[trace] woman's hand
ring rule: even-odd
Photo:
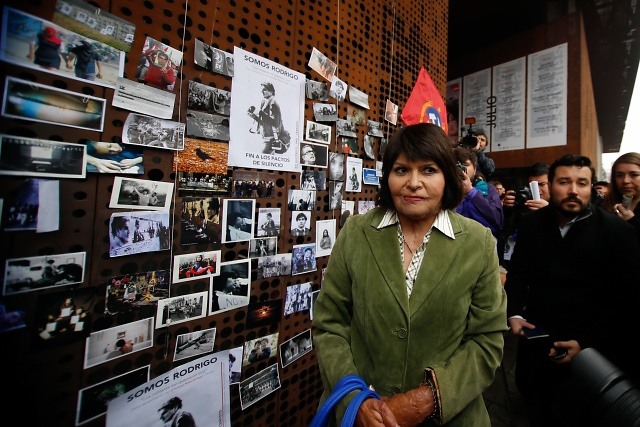
[[[93,165],[97,168],[99,172],[104,173],[108,173],[121,172],[122,168],[120,167],[119,162],[113,161],[114,160],[101,159],[88,155],[87,156],[87,163]]]
[[[120,166],[123,168],[127,168],[131,167],[140,163],[142,163],[144,157],[140,156],[133,159],[124,159],[119,162]]]

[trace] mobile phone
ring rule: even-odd
[[[622,199],[622,203],[621,203],[625,208],[629,208],[629,205],[630,207],[632,201],[632,197],[628,195],[623,195]]]
[[[557,360],[564,358],[568,353],[568,350],[565,348],[561,348],[553,346],[556,351],[556,355],[551,357],[552,359]]]
[[[532,329],[524,328],[523,327],[522,331],[527,339],[531,339],[549,337],[549,335],[544,328],[540,327],[539,325]]]

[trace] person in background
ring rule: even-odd
[[[640,276],[640,246],[630,225],[590,203],[593,173],[589,157],[574,155],[566,155],[554,161],[549,170],[550,205],[522,216],[518,228],[518,239],[506,277],[505,289],[508,297],[508,322],[512,333],[519,337],[515,374],[517,386],[525,401],[532,426],[591,425],[593,420],[578,420],[575,414],[586,411],[569,411],[572,406],[571,363],[581,350],[591,346],[628,374],[638,373],[638,353],[628,348],[620,349],[630,338],[627,326],[634,324],[632,317],[639,301],[637,281]],[[549,338],[526,339],[523,331],[541,327],[549,334]]]
[[[494,186],[494,187],[497,191],[501,201],[503,200],[506,194],[506,190],[504,186],[501,181],[497,180],[491,180],[489,183]]]
[[[472,128],[477,139],[477,146],[469,148],[477,155],[477,171],[487,180],[496,169],[494,160],[486,155],[485,150],[489,143],[488,135],[482,126]]]
[[[75,46],[68,51],[66,58],[66,65],[67,69],[74,69],[76,77],[93,81],[97,78],[102,78],[102,66],[101,64],[102,58],[99,53],[95,50],[93,45],[87,40],[81,40],[80,44]]]
[[[27,55],[27,58],[36,64],[48,70],[59,70],[61,63],[61,55],[62,41],[56,29],[51,26],[46,26],[41,32],[37,34],[37,40],[29,43],[29,51]]]
[[[461,216],[454,211],[463,196],[460,174],[448,137],[438,125],[426,122],[399,128],[389,143],[384,155],[378,206],[365,214],[350,216],[337,238],[327,265],[322,286],[313,307],[313,340],[324,389],[320,404],[328,397],[337,382],[346,374],[358,374],[382,396],[382,400],[367,398],[357,411],[357,426],[411,426],[453,423],[458,426],[490,426],[490,419],[481,394],[491,385],[502,358],[506,325],[506,296],[501,283],[494,238],[490,230],[473,220]],[[340,423],[351,396],[346,396],[336,406],[336,424]]]
[[[600,180],[602,181],[596,181],[593,185],[593,187],[596,193],[603,199],[608,195],[610,186],[608,181],[604,180]]]
[[[603,209],[615,214],[632,225],[633,225],[640,240],[640,153],[636,152],[630,152],[622,155],[615,160],[612,166],[611,174],[612,184],[610,187],[610,191],[601,205]],[[628,205],[622,199],[627,195]]]

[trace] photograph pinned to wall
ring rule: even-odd
[[[292,253],[285,253],[283,254],[279,254],[272,256],[258,258],[257,279],[263,279],[271,277],[286,276],[291,275],[291,265]]]
[[[277,363],[275,363],[241,382],[239,386],[241,405],[242,410],[244,410],[256,402],[274,392],[281,387],[281,383]]]
[[[284,313],[285,316],[302,311],[310,310],[310,300],[312,288],[312,282],[305,282],[307,283],[295,284],[287,286],[286,293]]]
[[[13,192],[6,201],[7,210],[3,210],[3,217],[2,222],[4,231],[14,231],[37,230],[40,214],[40,184],[45,180],[33,179],[25,179]]]
[[[370,210],[374,209],[376,206],[376,202],[372,200],[358,200],[357,210],[357,214],[364,214]]]
[[[75,252],[62,254],[6,259],[5,264],[3,286],[3,296],[39,290],[82,283],[84,279],[86,252]]]
[[[317,291],[313,291],[311,295],[311,308],[309,313],[310,317],[310,320],[313,320],[314,305],[317,298],[319,294],[320,290],[315,290]],[[323,270],[323,278],[324,276],[324,268]]]
[[[182,62],[183,54],[181,51],[152,38],[147,35],[137,67],[135,75],[139,82],[160,89],[173,92],[175,87],[179,68]]]
[[[193,110],[187,110],[186,117],[186,136],[193,137],[209,140],[229,141],[229,125],[230,121],[228,116],[224,116],[217,114],[210,114],[205,112]]]
[[[250,239],[249,250],[248,254],[249,258],[256,258],[275,255],[277,252],[277,237],[264,237],[260,238]]]
[[[239,346],[228,350],[229,354],[229,384],[236,384],[240,382],[241,378],[241,371],[243,351],[243,346]]]
[[[313,47],[308,64],[307,64],[310,68],[319,73],[322,77],[331,82],[337,69],[337,64],[331,60],[320,51],[317,48]]]
[[[178,195],[182,197],[189,196],[210,196],[214,195],[227,196],[231,194],[232,173],[233,169],[227,169],[226,173],[208,173],[188,172],[178,171],[177,177],[178,191]],[[174,160],[180,154],[176,153]]]
[[[109,13],[102,9],[93,6],[82,0],[57,0],[56,7],[53,16],[53,22],[64,28],[75,31],[79,34],[104,43],[120,51],[129,52],[134,39],[136,25],[118,16]]]
[[[332,133],[331,126],[322,124],[307,120],[306,125],[306,132],[305,139],[309,141],[317,142],[325,144],[330,144],[332,139],[331,137]]]
[[[367,157],[368,158],[372,160],[375,160],[374,146],[374,139],[373,137],[369,135],[365,135],[364,138],[364,150]]]
[[[349,100],[353,103],[362,107],[366,109],[370,109],[368,97],[368,94],[359,90],[353,86],[349,86],[349,91],[348,89],[349,96]]]
[[[123,76],[125,60],[125,52],[109,45],[66,29],[56,24],[15,9],[4,7],[2,29],[0,35],[0,60],[16,65],[49,73],[62,77],[85,82],[111,88],[115,87],[118,78]],[[79,59],[81,49],[86,52],[88,61],[83,61]],[[70,52],[74,52],[74,60],[66,61]]]
[[[231,93],[228,91],[220,89],[191,80],[188,87],[188,101],[187,105],[188,109],[210,113],[215,113],[229,116],[230,112]]]
[[[281,344],[280,345],[281,363],[283,368],[287,366],[304,355],[310,352],[313,348],[312,344],[311,329],[308,329]]]
[[[294,210],[291,214],[291,227],[290,232],[292,236],[297,237],[302,237],[311,235],[310,223],[311,213],[313,211],[302,211]]]
[[[288,192],[288,210],[293,211],[308,211],[315,210],[316,202],[316,191],[311,190],[289,189]]]
[[[179,171],[184,172],[190,172],[206,174],[211,178],[213,174],[226,175],[230,172],[227,164],[229,144],[225,142],[206,141],[190,138],[185,138],[184,149],[174,154],[174,168]],[[199,182],[206,182],[209,180],[206,179]]]
[[[339,102],[345,101],[347,93],[348,86],[345,82],[334,75],[332,79],[330,88],[329,92],[329,96],[335,98]]]
[[[249,170],[233,170],[233,176],[232,195],[237,198],[262,198],[266,197],[270,198],[274,198],[277,185],[278,176],[275,172],[266,170],[253,171]]]
[[[196,38],[194,41],[194,64],[209,71],[212,71],[212,59],[213,51],[211,46]]]
[[[359,153],[359,148],[357,138],[353,137],[342,137],[342,153],[345,154],[351,154],[358,155]]]
[[[336,125],[336,136],[343,136],[355,138],[357,137],[357,127],[355,123],[350,120],[346,119],[338,119]]]
[[[159,301],[158,304],[156,318],[156,329],[167,326],[186,322],[204,317],[207,312],[207,305],[208,291],[203,291],[174,297],[170,297]]]
[[[363,184],[368,185],[374,185],[378,186],[379,184],[379,178],[375,169],[365,168],[363,168],[362,171],[363,180]]]
[[[210,285],[210,292],[209,315],[238,308],[245,307],[249,304],[251,273],[251,259],[242,259],[223,263],[220,266],[221,271],[219,275],[214,277]]]
[[[379,155],[380,157],[384,157],[384,154],[386,150],[387,146],[387,138],[381,138],[380,143]],[[381,168],[380,169],[381,171]]]
[[[300,164],[306,166],[313,166],[322,168],[326,168],[328,164],[328,145],[322,144],[318,144],[305,141],[301,143],[300,154]]]
[[[305,87],[306,97],[309,99],[319,101],[328,101],[328,86],[326,82],[320,82],[308,79],[307,78]]]
[[[139,146],[129,145],[118,143],[95,141],[90,140],[86,142],[87,159],[86,164],[86,172],[91,173],[144,174],[143,152],[143,148]]]
[[[152,347],[153,343],[153,317],[147,318],[101,330],[91,333],[86,339],[84,361],[84,369],[85,369]]]
[[[310,170],[305,170],[302,171],[300,179],[301,180],[300,185],[301,190],[326,190],[326,174],[324,171]]]
[[[176,343],[173,360],[174,362],[193,357],[198,357],[213,352],[216,333],[216,328],[210,328],[189,333],[181,334],[176,337]]]
[[[231,142],[229,146],[229,166],[297,172],[301,170],[299,159],[299,142],[303,140],[304,132],[304,97],[305,75],[282,65],[234,46],[234,55],[238,60],[233,80],[243,83],[234,86],[232,94],[231,113],[234,118],[230,127]]]
[[[0,299],[0,334],[20,329],[25,328],[27,323],[27,311],[23,307],[24,302],[19,303],[16,301],[12,301],[13,299]]]
[[[367,135],[369,135],[375,137],[383,137],[384,135],[382,129],[382,124],[379,122],[371,120],[367,120]]]
[[[223,204],[223,228],[225,231],[223,234],[222,243],[242,241],[249,241],[253,236],[254,213],[256,203],[256,199],[224,199]]]
[[[303,274],[317,270],[316,255],[316,243],[311,243],[307,244],[293,245],[291,274],[294,275]]]
[[[234,64],[235,66],[234,58],[235,60],[234,54],[216,48],[212,46],[211,48],[212,54],[212,64],[211,71],[215,73],[223,75],[229,77],[234,77]]]
[[[181,231],[180,240],[180,244],[184,246],[200,244],[209,245],[215,250],[220,248],[221,237],[220,212],[221,205],[220,198],[216,197],[199,197],[185,196],[182,200]]]
[[[183,254],[174,256],[173,265],[173,283],[179,283],[211,277],[220,275],[220,266],[221,250]]]
[[[397,123],[398,113],[398,105],[391,102],[388,98],[386,101],[385,113],[384,117],[386,121],[394,125],[398,124]]]
[[[329,256],[336,239],[336,219],[331,219],[329,220],[320,220],[316,221],[316,257]]]
[[[86,178],[87,147],[83,144],[78,144],[13,136],[0,134],[0,175],[34,176],[43,177],[78,178]]]
[[[344,182],[340,181],[331,181],[329,184],[329,209],[331,210],[340,209],[342,205],[342,192],[344,188]]]
[[[169,210],[173,195],[173,183],[121,177],[117,175],[114,179],[113,188],[110,199],[109,208],[118,208],[148,210]]]
[[[344,177],[344,157],[345,157],[342,153],[334,152],[329,152],[329,167],[328,180],[337,180],[342,181]]]
[[[347,115],[346,119],[350,121],[356,125],[364,125],[366,121],[366,113],[364,109],[355,107],[351,105],[347,105]]]
[[[176,98],[176,94],[157,88],[153,86],[123,78],[118,78],[116,88],[112,100],[112,107],[116,107],[138,113],[163,119],[172,119],[174,108]]]
[[[245,341],[244,346],[243,353],[242,366],[247,366],[259,361],[268,359],[277,354],[279,333],[276,333],[265,335],[255,339]]]
[[[343,200],[342,203],[341,213],[340,220],[340,227],[344,226],[344,225],[346,221],[351,215],[355,214],[355,201],[349,200]]]
[[[280,233],[280,226],[281,208],[258,208],[258,217],[256,224],[255,237],[269,237],[278,236]]]
[[[107,284],[106,293],[105,314],[110,315],[115,315],[121,313],[128,313],[136,309],[144,307],[156,307],[159,300],[169,297],[170,277],[170,270],[154,270],[145,272],[128,274],[112,277]]]
[[[78,394],[75,425],[79,426],[90,421],[94,420],[103,415],[106,414],[109,401],[128,392],[149,380],[150,365],[144,366],[93,385],[84,388],[79,390]]]
[[[347,157],[346,169],[347,171],[347,177],[345,191],[348,192],[361,192],[362,176],[363,160],[359,158],[351,157]]]
[[[260,301],[249,304],[247,314],[246,326],[250,329],[258,327],[271,325],[278,322],[282,317],[282,299],[278,299],[274,300]]]
[[[328,103],[321,103],[313,102],[314,119],[315,121],[330,122],[336,122],[338,119],[338,117],[336,105]]]
[[[102,132],[106,105],[105,99],[61,89],[7,76],[5,82],[5,88],[1,114],[5,117],[63,126],[93,131]]]
[[[168,120],[158,119],[159,118],[133,113],[129,113],[125,122],[122,135],[122,139],[123,143],[170,150],[184,150],[184,139],[185,124]]]
[[[95,298],[95,289],[86,287],[77,289],[38,295],[34,324],[34,347],[39,348],[63,346],[86,338],[91,330],[92,316]]]
[[[168,250],[170,247],[170,216],[169,211],[136,211],[138,212],[114,213],[110,217],[109,228],[110,247],[109,251],[110,257],[116,257],[134,254]]]

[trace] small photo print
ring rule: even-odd
[[[272,237],[280,235],[280,224],[281,208],[258,208],[258,219],[256,223],[255,237]]]
[[[370,210],[374,209],[376,206],[376,202],[372,200],[358,200],[357,211],[358,214],[364,214]]]
[[[124,178],[117,175],[114,179],[113,189],[111,195],[109,207],[114,208],[136,209],[147,210],[169,210],[170,205],[172,200],[174,183],[172,183],[131,178]]]
[[[26,328],[26,321],[27,311],[18,304],[24,303],[22,302],[14,305],[12,302],[4,299],[0,299],[0,314],[2,312],[0,324],[0,334],[19,329]]]
[[[288,189],[288,209],[291,211],[306,211],[315,210],[316,202],[315,198],[316,196],[316,191],[312,190],[308,190]]]
[[[271,198],[275,197],[278,175],[272,171],[260,171],[238,170],[233,170],[233,176],[232,195],[237,198],[262,198],[266,197]]]
[[[251,259],[244,259],[221,263],[221,274],[213,278],[211,285],[209,314],[212,315],[217,313],[247,306],[249,303],[249,299],[251,275]]]
[[[365,135],[364,138],[364,149],[366,156],[370,159],[375,160],[374,145],[374,139],[373,137],[369,135]]]
[[[378,186],[379,184],[379,178],[375,169],[364,168],[362,169],[363,173],[363,184],[368,185],[374,185]]]
[[[258,264],[257,279],[263,279],[271,277],[286,276],[291,275],[291,265],[292,253],[287,253],[285,254],[279,254],[272,256],[258,258]]]
[[[343,200],[342,203],[340,219],[340,227],[343,227],[346,221],[350,216],[355,214],[355,201],[351,200]]]
[[[366,109],[370,109],[368,98],[368,94],[359,90],[352,86],[350,86],[348,91],[349,93],[349,100],[353,103],[362,107]]]
[[[398,113],[398,105],[393,103],[388,99],[386,101],[385,115],[384,117],[386,121],[394,125],[398,124],[397,123]]]
[[[301,190],[326,190],[326,175],[324,171],[310,170],[303,170],[300,176],[301,181],[300,186]]]
[[[337,101],[342,102],[346,99],[348,85],[343,81],[334,75],[330,88],[329,92],[329,96],[335,98]]]
[[[356,125],[364,125],[365,123],[366,115],[365,110],[356,107],[348,104],[347,109],[347,120],[351,122]]]
[[[183,55],[182,51],[173,48],[150,37],[146,37],[135,75],[139,82],[166,91],[173,92],[175,87],[179,67],[182,62]]]
[[[300,163],[305,166],[313,166],[317,167],[326,168],[328,164],[328,146],[323,144],[318,144],[307,142],[306,141],[301,144],[300,149]]]
[[[336,219],[331,219],[329,220],[322,220],[316,221],[316,257],[326,256],[330,255],[333,246],[336,238]]]
[[[199,139],[185,138],[184,150],[174,153],[174,168],[180,172],[188,172],[193,174],[189,176],[198,176],[199,180],[196,183],[201,186],[203,191],[208,188],[212,187],[230,187],[230,181],[229,176],[231,172],[227,165],[229,144],[225,142],[205,141]],[[213,180],[215,176],[221,176],[217,180]],[[210,183],[213,185],[206,185]]]
[[[311,293],[311,301],[310,316],[310,320],[313,320],[313,314],[315,302],[316,301],[319,294],[320,290],[316,290]],[[323,278],[324,276],[324,268],[323,270]]]
[[[223,235],[223,243],[242,241],[247,241],[253,238],[254,212],[256,203],[255,199],[224,199],[223,215],[223,228],[225,232]]]
[[[93,141],[87,141],[86,145],[87,153],[86,172],[91,173],[104,173],[137,174],[139,175],[144,173],[143,155],[143,148],[138,146],[128,145],[116,143]]]
[[[159,328],[186,322],[204,317],[207,312],[207,303],[206,305],[208,291],[204,291],[180,296],[167,298],[159,301],[156,318],[156,329]]]
[[[110,257],[115,257],[141,253],[169,250],[170,246],[170,229],[169,224],[170,216],[169,211],[135,211],[137,212],[117,213],[112,214],[110,219],[109,226],[110,249],[109,250]]]
[[[313,346],[312,347],[311,329],[308,329],[281,344],[280,345],[281,363],[283,368],[298,359],[312,350]]]
[[[337,68],[337,64],[332,61],[316,48],[314,46],[308,63],[309,67],[320,74],[324,78],[330,82],[331,82],[334,76],[335,72]]]
[[[343,137],[342,140],[342,153],[345,154],[353,154],[358,155],[359,153],[359,148],[357,140],[357,138],[351,137]]]
[[[281,384],[279,374],[277,363],[272,365],[261,371],[241,382],[239,388],[240,392],[241,408],[244,410],[253,404],[280,388]]]
[[[318,123],[311,121],[307,121],[306,126],[305,140],[312,141],[327,144],[331,144],[331,126]]]
[[[128,313],[136,309],[144,307],[156,307],[158,300],[169,297],[170,277],[170,270],[156,270],[152,271],[118,276],[112,278],[107,285],[106,294],[105,314],[114,315],[121,313]]]
[[[220,220],[220,209],[221,205],[220,198],[216,197],[197,197],[185,196],[182,201],[181,232],[181,245],[186,246],[200,244],[211,245],[212,249],[218,249],[220,246],[220,235],[221,231]]]
[[[221,74],[230,77],[234,77],[234,57],[233,53],[229,53],[213,47],[211,47],[212,51],[212,63],[211,70],[215,73]]]
[[[329,155],[329,177],[328,175],[329,180],[337,181],[342,181],[344,176],[344,156],[342,153],[332,152]]]
[[[314,116],[314,120],[318,122],[334,122],[338,120],[338,116],[336,107],[334,104],[326,103],[318,103],[314,102],[313,105]]]
[[[291,228],[290,232],[292,236],[297,237],[309,236],[311,234],[311,230],[309,225],[309,221],[311,216],[311,211],[292,211],[291,216]]]
[[[229,117],[216,114],[212,114],[200,111],[192,110],[187,110],[186,117],[186,136],[208,140],[229,141]]]
[[[194,63],[198,66],[207,70],[211,71],[212,67],[212,53],[213,55],[212,47],[198,39],[194,39]]]
[[[383,137],[384,135],[382,129],[382,124],[379,122],[371,120],[367,120],[367,135],[369,135],[375,137]]]
[[[357,136],[357,125],[350,120],[346,119],[338,119],[336,125],[336,136],[342,136],[356,138]]]
[[[279,333],[274,333],[274,334],[263,336],[253,340],[247,340],[244,344],[243,358],[242,365],[247,366],[256,362],[267,359],[277,354],[278,339]]]
[[[178,283],[216,276],[220,274],[219,263],[220,265],[221,250],[187,254],[174,256],[173,271],[173,283]]]
[[[106,100],[88,95],[61,89],[7,76],[2,107],[2,115],[6,117],[64,126],[93,131],[102,132],[106,105]]]
[[[292,275],[303,274],[317,270],[316,257],[316,245],[314,242],[309,244],[301,244],[293,246],[292,261]]]
[[[331,181],[329,185],[329,209],[331,210],[340,209],[342,204],[342,194],[344,187],[344,182],[340,181]]]
[[[348,157],[346,167],[347,173],[347,177],[345,190],[348,192],[361,192],[363,159],[358,158]]]
[[[6,259],[3,286],[3,296],[44,289],[82,283],[84,279],[86,252],[78,252],[53,255]]]
[[[320,101],[328,101],[328,86],[326,82],[320,82],[312,80],[307,79],[306,82],[305,89],[306,97],[313,100]]]
[[[249,246],[249,258],[255,258],[268,256],[275,255],[277,251],[277,237],[265,237],[261,238],[256,238],[251,240]]]
[[[243,347],[239,346],[231,349],[229,349],[229,372],[230,376],[229,380],[229,384],[235,384],[240,382],[241,378],[241,368],[243,351]]]
[[[216,328],[212,328],[190,333],[181,334],[177,336],[174,354],[174,362],[188,358],[201,356],[207,353],[213,352],[216,333]]]
[[[208,174],[210,173],[186,172],[178,171],[178,176],[177,183],[179,196],[200,196],[215,195],[226,196],[230,195],[232,179],[232,170],[228,169],[225,173],[220,174],[216,173]],[[178,156],[177,153],[174,158]]]
[[[230,92],[210,86],[191,80],[189,83],[189,87],[188,102],[187,107],[191,110],[201,111],[212,114],[215,113],[229,116],[230,112],[230,101],[231,97]]]
[[[66,345],[76,341],[85,339],[91,330],[92,316],[94,306],[95,291],[91,286],[72,290],[44,294],[38,295],[35,322],[35,348],[41,348]]]
[[[152,347],[153,343],[153,316],[133,322],[94,332],[89,335],[86,339],[84,362],[84,369],[100,364]]]
[[[122,134],[122,139],[123,143],[170,150],[183,150],[185,142],[184,134],[186,124],[135,113],[129,113],[125,122]]]
[[[312,287],[312,282],[301,283],[288,286],[285,301],[284,316],[289,315],[297,312],[309,310],[311,302],[310,302]]]
[[[250,303],[247,311],[246,326],[250,329],[263,326],[268,326],[278,322],[282,317],[282,299],[275,300],[261,301],[254,303]]]

